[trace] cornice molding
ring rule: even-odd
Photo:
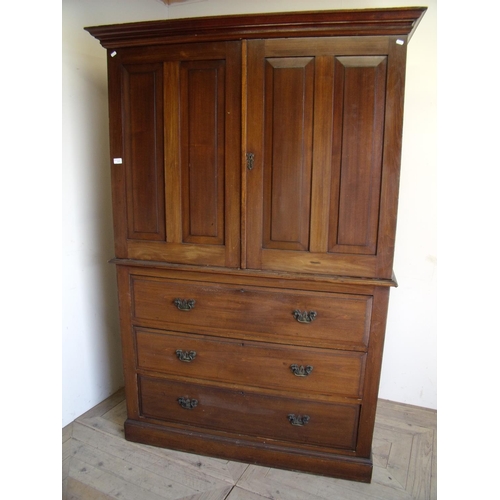
[[[179,43],[198,41],[222,41],[258,38],[271,38],[315,36],[381,36],[398,35],[410,38],[427,9],[426,7],[407,7],[401,8],[349,10],[279,13],[190,18],[97,26],[85,28],[90,34],[99,40],[102,46],[108,49],[160,44]]]

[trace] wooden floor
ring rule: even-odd
[[[79,418],[63,429],[63,500],[162,500],[166,499],[213,500],[303,500],[436,499],[436,411],[379,400],[373,446],[374,466],[372,484],[365,484],[232,462],[162,449],[124,441],[123,424],[126,414],[123,391],[120,391]]]

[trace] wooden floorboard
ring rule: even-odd
[[[62,475],[64,500],[302,500],[408,500],[433,500],[437,498],[437,465],[436,411],[382,400],[378,404],[373,446],[374,471],[371,484],[360,483],[251,465],[175,451],[129,442],[124,439],[123,425],[126,415],[123,389],[78,418],[62,430]]]

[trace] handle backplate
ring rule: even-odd
[[[298,377],[305,377],[309,375],[313,370],[313,366],[309,365],[305,366],[301,365],[293,364],[290,366],[290,370],[291,368],[293,374]]]
[[[184,397],[179,397],[177,400],[179,404],[183,409],[187,409],[190,410],[195,408],[198,404],[198,400]]]
[[[180,310],[183,311],[189,311],[193,309],[195,305],[196,301],[193,299],[184,299],[176,298],[173,302],[176,307]]]
[[[317,312],[315,311],[305,311],[303,312],[299,310],[293,310],[293,315],[296,320],[301,323],[310,323],[315,320],[317,316]]]
[[[287,417],[290,423],[295,426],[302,426],[306,425],[310,421],[310,417],[307,415],[300,416],[302,415],[289,414]]]
[[[179,349],[175,351],[175,352],[178,359],[183,362],[188,362],[186,363],[192,362],[195,358],[197,354],[196,351],[184,351],[180,349]]]

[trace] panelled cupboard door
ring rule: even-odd
[[[348,38],[341,37],[336,39],[257,40],[248,42],[247,89],[247,107],[248,111],[246,153],[252,155],[246,173],[247,244],[246,261],[247,268],[385,278],[391,278],[398,191],[406,37],[378,37]]]
[[[109,60],[111,141],[113,167],[113,197],[115,208],[116,257],[201,265],[239,267],[240,247],[241,83],[241,42],[235,42],[157,46],[153,52],[142,48],[119,49]]]

